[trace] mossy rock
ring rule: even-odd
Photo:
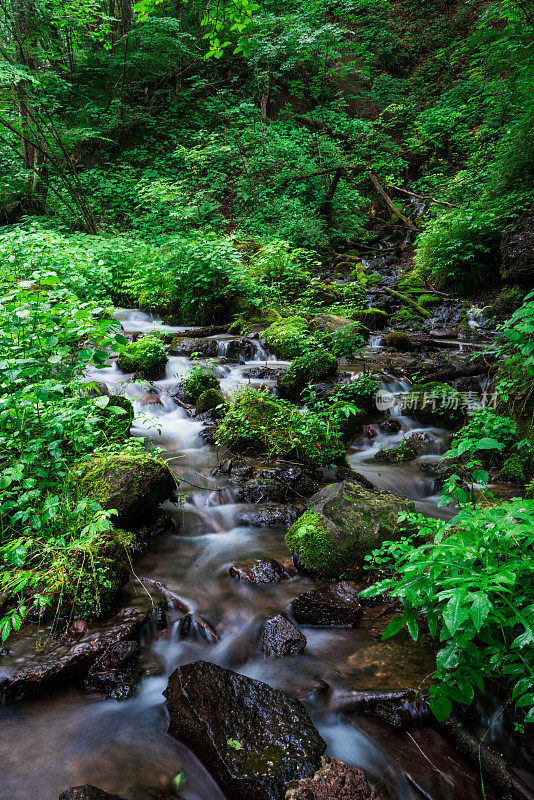
[[[97,501],[106,510],[114,509],[117,513],[116,523],[121,526],[134,528],[154,517],[160,503],[173,496],[176,486],[173,476],[168,466],[160,460],[148,454],[127,453],[96,456],[83,465],[83,474],[80,480],[81,491]]]
[[[352,320],[332,314],[322,313],[317,315],[310,321],[310,329],[316,331],[320,331],[332,334],[353,324]]]
[[[440,305],[443,299],[436,295],[430,294],[423,294],[418,297],[417,302],[421,307],[425,309],[436,306]]]
[[[402,331],[392,331],[387,334],[386,341],[386,345],[400,352],[409,352],[413,350],[413,344],[408,334]]]
[[[512,453],[505,461],[500,473],[501,480],[513,483],[519,485],[524,485],[526,481],[525,469],[521,458],[518,453]]]
[[[526,488],[525,495],[526,499],[534,499],[534,479],[529,482],[529,483]]]
[[[352,314],[352,318],[356,321],[360,322],[370,330],[379,329],[383,329],[386,325],[388,321],[388,314],[381,309],[375,308],[370,309],[365,309],[357,311]]]
[[[305,569],[324,578],[338,578],[355,576],[363,569],[365,556],[384,542],[399,538],[397,520],[399,513],[413,513],[415,508],[412,502],[384,491],[367,488],[355,480],[350,478],[339,483],[327,486],[310,499],[307,510],[291,527],[286,535],[285,541],[291,552],[297,554],[300,562]]]
[[[216,407],[225,403],[224,398],[218,390],[214,388],[211,388],[201,393],[196,402],[196,412],[199,414],[215,409]]]
[[[407,463],[415,459],[418,455],[414,446],[408,441],[403,441],[401,444],[394,448],[384,449],[380,449],[375,455],[373,459],[374,461],[386,463]]]
[[[464,420],[466,413],[462,403],[462,395],[447,384],[436,382],[414,384],[409,391],[414,400],[413,407],[407,412],[409,416],[424,424],[440,427],[454,427]]]
[[[136,373],[148,380],[154,380],[163,376],[167,360],[167,355],[162,341],[157,336],[143,336],[125,346],[119,355],[117,362],[118,367],[123,371],[129,373]]]
[[[278,379],[277,386],[280,397],[298,401],[302,391],[308,383],[312,383],[331,379],[335,377],[338,369],[338,364],[335,357],[323,349],[319,348],[312,353],[295,359],[284,374]]]

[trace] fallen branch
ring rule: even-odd
[[[387,193],[381,185],[377,177],[373,172],[369,172],[370,179],[377,192],[384,201],[392,216],[396,216],[411,230],[415,232],[419,232],[419,229],[396,207]]]
[[[417,199],[429,201],[449,207],[464,210],[462,206],[439,200],[431,196],[425,196],[414,193],[400,187],[390,184],[386,184],[387,188],[393,190],[398,191],[409,196],[417,198]]]
[[[388,287],[383,287],[384,292],[398,300],[404,304],[409,306],[415,310],[418,314],[428,319],[431,315],[426,309],[424,309],[414,301],[402,294]]]

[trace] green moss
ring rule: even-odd
[[[286,544],[291,553],[297,553],[302,566],[307,570],[324,575],[331,573],[331,562],[336,563],[339,567],[333,577],[338,577],[343,570],[343,566],[350,567],[350,562],[337,548],[332,548],[331,537],[329,532],[318,515],[311,511],[306,511],[289,529],[285,537]]]
[[[352,316],[354,320],[360,322],[370,330],[377,329],[383,329],[388,321],[388,316],[386,312],[381,309],[373,308],[371,309],[365,309],[354,312]]]
[[[436,382],[414,384],[411,388],[409,393],[413,399],[413,406],[407,411],[408,415],[425,424],[441,427],[453,427],[460,423],[465,417],[465,411],[462,405],[462,395],[447,384]]]
[[[196,402],[196,412],[199,414],[203,413],[209,410],[215,409],[216,407],[225,403],[224,399],[220,392],[215,387],[201,393]]]
[[[167,361],[167,357],[164,345],[158,337],[151,335],[141,337],[135,341],[126,345],[119,355],[117,362],[119,368],[125,372],[131,372],[138,373],[144,378],[148,380],[156,379],[161,376],[165,368]]]
[[[528,499],[534,499],[534,479],[529,482],[529,483],[526,488],[525,497]]]
[[[409,335],[401,331],[392,331],[387,334],[386,342],[387,346],[395,349],[401,352],[409,352],[413,349],[413,345],[409,336]]]
[[[274,323],[267,328],[264,333],[264,337],[268,346],[276,356],[282,359],[293,359],[305,353],[307,349],[307,342],[309,337],[308,330],[308,323],[303,317],[293,316]]]
[[[403,441],[401,444],[394,448],[385,449],[381,449],[374,455],[374,460],[378,462],[393,463],[406,463],[413,460],[417,457],[417,452],[411,443],[407,441]]]
[[[159,459],[146,453],[112,453],[93,457],[90,461],[82,465],[82,473],[79,484],[80,491],[95,500],[106,510],[115,509],[119,524],[127,526],[136,526],[153,516],[160,503],[172,496],[175,488],[174,480],[167,465]]]
[[[518,453],[512,453],[505,461],[500,473],[500,478],[503,480],[520,485],[524,485],[526,480],[525,472],[523,463]]]
[[[417,322],[420,320],[416,320],[413,313],[407,308],[405,308],[395,314],[391,319],[391,324],[394,325]]]
[[[423,294],[418,297],[417,302],[421,307],[426,309],[430,307],[440,305],[442,300],[439,296],[431,294]]]
[[[278,392],[283,397],[298,400],[302,391],[308,383],[315,383],[335,377],[338,367],[336,358],[324,349],[318,348],[313,352],[295,359],[278,382]]]

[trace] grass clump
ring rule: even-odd
[[[208,391],[213,390],[219,393],[220,386],[217,378],[214,373],[213,368],[211,364],[207,364],[195,363],[188,371],[182,379],[181,384],[184,394],[185,400],[192,404],[197,403],[201,395]]]
[[[277,399],[265,391],[247,386],[237,392],[230,401],[229,407],[216,434],[217,442],[231,449],[243,452],[248,450],[266,453],[271,457],[294,456],[306,464],[320,466],[342,462],[345,457],[345,451],[341,441],[341,432],[335,423],[328,420],[322,415],[309,410],[302,412],[291,403]]]
[[[334,378],[338,369],[337,359],[321,347],[314,351],[294,359],[282,377],[278,380],[278,391],[281,396],[290,399],[299,400],[303,390],[308,383],[314,383]]]
[[[147,335],[127,344],[121,351],[118,358],[117,363],[121,370],[128,373],[137,373],[147,380],[154,380],[161,376],[164,371],[167,361],[167,356],[165,348],[162,342],[157,336],[151,335]]]

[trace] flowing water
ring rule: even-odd
[[[251,507],[237,504],[227,478],[209,475],[217,460],[217,452],[199,436],[203,426],[173,401],[170,392],[191,363],[186,357],[170,357],[164,379],[155,382],[149,392],[157,395],[159,404],[143,402],[143,390],[113,364],[87,377],[105,382],[112,392],[121,392],[133,400],[137,416],[132,431],[165,449],[165,456],[180,482],[183,504],[163,507],[176,523],[171,532],[156,538],[135,567],[136,575],[162,581],[185,602],[190,610],[207,620],[220,636],[220,641],[206,641],[200,633],[181,640],[176,622],[182,613],[171,609],[170,633],[145,629],[141,662],[146,674],[134,697],[122,703],[82,693],[74,685],[63,687],[51,694],[0,710],[0,800],[55,800],[67,786],[90,783],[133,799],[143,786],[165,786],[183,768],[187,779],[180,796],[189,800],[219,800],[223,795],[194,756],[182,745],[168,735],[162,692],[174,667],[203,657],[293,693],[336,672],[339,677],[348,676],[360,690],[387,691],[417,685],[430,670],[428,654],[405,638],[383,643],[364,630],[302,628],[308,643],[301,657],[272,661],[246,661],[247,648],[263,618],[286,608],[293,597],[313,586],[312,580],[300,576],[276,585],[251,586],[231,580],[227,570],[233,563],[268,557],[282,560],[287,557],[282,529],[242,527],[236,523],[238,512]],[[435,481],[420,465],[433,462],[444,449],[445,431],[420,427],[406,417],[398,417],[402,430],[391,436],[380,433],[371,440],[364,435],[349,451],[349,463],[377,486],[412,497],[426,514],[437,514]],[[332,755],[366,770],[371,779],[385,779],[397,797],[408,800],[422,796],[389,768],[390,758],[380,743],[339,716],[328,714],[312,702],[307,706]],[[428,453],[417,462],[401,466],[368,462],[379,446],[394,446],[407,431],[424,432],[429,441]],[[117,312],[125,331],[176,330],[138,311]],[[258,343],[254,361],[245,366],[220,363],[223,391],[231,391],[245,380],[243,371],[266,356]],[[387,385],[392,392],[404,391],[408,386],[391,380]],[[452,800],[456,793],[440,791],[435,800]],[[219,352],[224,355],[227,337],[222,337]]]

